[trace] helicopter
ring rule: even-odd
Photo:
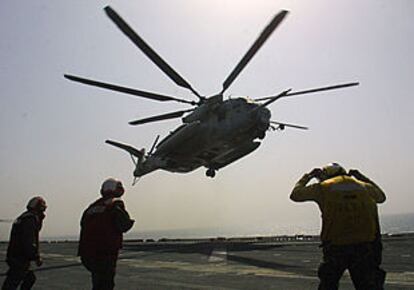
[[[249,154],[258,148],[265,137],[268,130],[283,130],[287,127],[306,130],[307,127],[271,120],[271,113],[267,106],[282,98],[360,85],[358,82],[347,83],[293,92],[288,89],[276,95],[253,99],[242,97],[224,99],[224,94],[251,59],[288,14],[288,10],[283,10],[276,14],[225,80],[219,93],[207,97],[200,94],[175,70],[138,35],[109,5],[104,8],[107,15],[120,30],[160,69],[177,85],[191,91],[198,99],[197,101],[184,99],[152,92],[144,91],[67,74],[63,76],[72,81],[162,102],[172,101],[189,105],[193,108],[148,117],[128,122],[135,126],[158,121],[183,117],[181,125],[172,131],[159,142],[159,134],[147,154],[144,148],[140,150],[130,145],[111,140],[105,142],[129,153],[135,167],[133,174],[135,183],[137,179],[149,173],[159,169],[179,173],[185,173],[190,172],[202,166],[206,168],[206,176],[213,178],[218,170]]]

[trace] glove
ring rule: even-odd
[[[114,199],[113,202],[113,206],[118,207],[124,210],[125,210],[125,206],[124,202],[120,199]]]
[[[368,179],[357,170],[355,169],[350,169],[348,173],[348,175],[352,176],[359,180],[364,181]]]
[[[308,173],[311,178],[315,177],[316,178],[320,179],[321,176],[323,172],[322,169],[318,168],[314,168],[310,173]]]

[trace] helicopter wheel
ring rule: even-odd
[[[206,171],[206,176],[213,178],[215,177],[215,173],[216,174],[214,169],[210,168]]]

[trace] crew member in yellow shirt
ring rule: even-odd
[[[373,182],[356,170],[351,170],[347,173],[345,169],[337,163],[333,163],[321,168],[315,168],[311,172],[304,174],[296,184],[289,198],[296,202],[313,201],[317,203],[322,214],[322,228],[320,236],[323,250],[323,261],[318,270],[318,275],[320,280],[319,289],[338,289],[339,281],[347,268],[356,289],[383,289],[385,273],[379,266],[381,258],[381,244],[377,205],[384,202],[386,197],[383,191]],[[308,184],[315,177],[316,182]]]

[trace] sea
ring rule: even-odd
[[[318,219],[300,221],[289,224],[266,224],[254,227],[245,227],[241,226],[204,228],[168,230],[161,230],[134,232],[127,235],[126,238],[135,239],[152,239],[156,240],[164,238],[185,238],[189,239],[194,238],[239,237],[262,236],[268,236],[317,235],[319,235],[321,226],[319,217]],[[384,234],[414,233],[414,213],[409,213],[405,214],[400,214],[384,215],[380,217],[381,231]]]
[[[318,235],[321,228],[320,219],[317,215],[314,219],[292,222],[285,224],[274,222],[268,224],[264,223],[256,226],[224,226],[204,228],[192,228],[168,230],[156,230],[132,231],[125,236],[126,239],[159,240],[163,238],[172,239],[191,239],[212,238],[223,237],[227,238],[242,237],[292,236],[295,235]],[[408,213],[404,214],[400,214],[384,215],[380,216],[381,232],[386,234],[414,233],[414,213]],[[53,236],[41,235],[42,240],[49,241],[61,241],[63,240],[74,241],[78,240],[78,233],[71,235]],[[0,228],[1,232],[0,241],[7,241],[9,236],[10,225],[3,224]]]

